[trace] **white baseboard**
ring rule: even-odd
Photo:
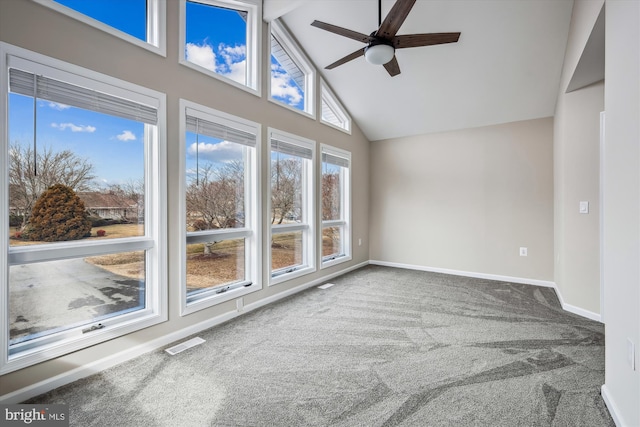
[[[370,264],[384,266],[417,270],[440,273],[468,277],[515,283],[528,284],[539,286],[555,288],[556,286],[554,282],[535,279],[526,278],[482,273],[431,267],[382,261],[374,260],[370,260]]]
[[[562,294],[560,290],[556,285],[554,287],[560,303],[563,309],[569,312],[598,322],[602,322],[600,314],[586,310],[576,306],[574,306],[565,302]]]
[[[242,311],[231,311],[166,335],[95,361],[7,394],[0,396],[0,403],[5,404],[19,403],[46,392],[94,374],[163,347],[187,337],[228,321],[243,314],[292,295],[338,276],[370,264],[366,261],[288,290],[244,306]]]
[[[601,322],[601,316],[597,313],[592,312],[563,302],[562,307],[564,310],[595,321]],[[558,295],[561,294],[557,291]]]
[[[601,315],[566,303],[563,298],[562,294],[555,283],[551,281],[546,281],[535,279],[473,272],[448,269],[414,265],[374,260],[370,260],[370,264],[384,266],[424,271],[440,273],[468,277],[478,278],[499,281],[534,285],[553,288],[557,295],[563,309],[567,311],[595,321],[601,322]]]
[[[623,427],[629,424],[625,424],[622,418],[619,414],[619,410],[618,410],[616,405],[610,395],[608,391],[606,384],[601,386],[601,395],[614,422],[617,427]]]
[[[357,269],[365,266],[369,264],[369,260],[355,265],[312,281],[288,290],[277,294],[246,305],[244,307],[247,312],[264,306],[286,297],[290,296],[309,288],[318,285],[331,279]]]

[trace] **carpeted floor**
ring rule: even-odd
[[[604,325],[562,311],[553,289],[369,265],[331,281],[336,285],[325,290],[313,288],[198,334],[207,342],[174,356],[159,350],[33,399],[29,403],[69,403],[71,425],[84,426],[457,426],[615,426],[598,392],[604,381]]]

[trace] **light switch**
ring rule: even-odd
[[[584,214],[588,214],[589,212],[589,202],[587,201],[580,201],[579,206],[579,213]]]

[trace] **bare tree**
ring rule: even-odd
[[[340,219],[341,211],[340,176],[339,172],[332,173],[322,173],[322,220],[331,220]]]
[[[244,224],[244,166],[242,161],[233,161],[216,168],[212,163],[205,164],[198,172],[198,179],[192,179],[187,188],[186,193],[187,216],[192,224],[193,228],[200,229],[233,228]]]
[[[297,158],[289,158],[285,159],[280,159],[272,162],[271,173],[271,223],[281,224],[287,218],[297,219],[301,217],[302,195],[302,160]]]
[[[32,146],[23,146],[17,143],[12,143],[9,150],[9,173],[10,207],[23,216],[23,228],[27,222],[33,206],[42,193],[54,184],[61,184],[71,188],[76,192],[89,190],[92,186],[94,166],[86,159],[80,157],[70,150],[55,152],[51,148],[43,147],[35,155]]]
[[[114,197],[120,206],[130,206],[135,209],[136,217],[135,219],[144,218],[145,197],[145,184],[144,179],[139,179],[137,180],[132,179],[120,184],[110,184],[107,188],[107,192]],[[125,218],[125,220],[131,220],[131,218]]]

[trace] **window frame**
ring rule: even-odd
[[[326,144],[320,144],[320,162],[321,166],[320,170],[319,215],[320,220],[319,235],[319,251],[321,269],[352,260],[352,256],[351,197],[352,190],[351,183],[351,152]],[[338,220],[322,220],[322,173],[323,155],[324,153],[347,160],[349,164],[345,174],[344,166],[341,169],[341,181],[341,218]],[[328,227],[343,227],[342,237],[343,239],[342,243],[344,254],[331,258],[322,256],[322,236],[323,230]]]
[[[166,57],[166,0],[146,0],[147,6],[146,27],[146,41],[141,40],[114,27],[105,23],[52,0],[32,0],[35,2],[98,29],[130,43],[162,56]]]
[[[145,234],[141,236],[100,241],[51,243],[39,246],[9,248],[9,230],[6,225],[0,226],[0,239],[5,243],[0,246],[0,286],[3,290],[0,294],[0,318],[9,319],[9,264],[21,264],[83,257],[103,254],[145,250],[145,308],[100,321],[105,326],[87,335],[82,333],[87,324],[39,338],[25,345],[18,345],[25,349],[10,356],[9,332],[7,327],[0,330],[0,374],[11,372],[139,330],[168,320],[167,306],[166,194],[166,95],[162,93],[14,46],[0,41],[0,69],[7,70],[13,66],[81,86],[120,96],[140,102],[151,102],[157,110],[158,121],[155,126],[145,125]],[[8,126],[8,110],[9,90],[8,79],[1,79],[0,84],[0,128],[4,130],[0,136],[0,161],[7,166],[9,141]],[[0,186],[2,193],[0,209],[9,212],[8,167],[6,172],[0,174]]]
[[[180,144],[179,155],[181,160],[179,169],[180,173],[179,185],[181,197],[179,219],[181,226],[180,249],[180,274],[181,280],[180,293],[181,315],[184,316],[227,301],[232,300],[262,289],[261,272],[261,201],[259,196],[261,192],[260,172],[261,124],[222,112],[184,99],[180,99]],[[247,149],[245,156],[245,213],[245,227],[236,229],[208,230],[204,232],[193,232],[187,233],[186,228],[186,134],[187,130],[186,119],[188,110],[192,117],[199,117],[206,120],[231,127],[250,131],[256,135],[256,147]],[[219,293],[213,287],[203,291],[200,297],[191,299],[187,294],[186,271],[186,252],[188,243],[196,243],[206,236],[217,235],[223,240],[245,238],[245,281],[231,284],[231,287]]]
[[[269,27],[269,35],[274,37],[288,56],[305,75],[304,110],[297,109],[287,104],[272,97],[271,76],[271,58],[272,54],[271,41],[269,43],[268,91],[268,100],[276,104],[315,120],[316,116],[316,76],[317,72],[312,63],[279,18],[270,22]]]
[[[320,122],[326,125],[334,128],[351,135],[352,125],[352,120],[346,109],[338,99],[338,98],[328,85],[323,79],[320,79],[320,103],[319,112]],[[323,101],[336,117],[342,120],[345,124],[343,127],[336,124],[324,119],[322,114],[323,110],[322,105]]]
[[[317,271],[316,264],[316,210],[315,206],[316,172],[316,142],[310,139],[272,128],[268,128],[267,148],[268,158],[268,177],[267,214],[264,219],[268,225],[267,237],[268,247],[267,268],[270,286],[274,285]],[[271,209],[271,183],[272,163],[271,159],[273,139],[280,140],[312,151],[312,158],[303,162],[303,168],[302,187],[304,191],[302,197],[304,222],[295,224],[282,224],[278,225],[270,223]],[[281,233],[303,231],[303,245],[302,264],[296,268],[287,270],[281,269],[274,272],[272,268],[272,252],[271,243],[273,235]]]
[[[261,93],[262,31],[262,2],[257,0],[180,0],[179,23],[179,63],[187,67],[260,97]],[[243,11],[247,13],[246,52],[246,85],[237,82],[228,77],[210,70],[187,60],[185,53],[187,24],[186,19],[186,2],[193,2],[215,7]]]

